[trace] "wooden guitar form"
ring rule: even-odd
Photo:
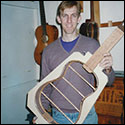
[[[122,37],[124,34],[124,27],[121,25],[115,29],[111,34],[97,50],[93,55],[89,52],[86,53],[86,55],[83,55],[79,52],[74,52],[59,65],[49,74],[40,82],[33,88],[28,92],[28,96],[27,105],[28,107],[37,117],[36,123],[39,124],[43,123],[44,124],[50,124],[57,123],[46,111],[43,106],[41,100],[41,95],[42,95],[52,104],[56,107],[58,111],[62,113],[72,124],[82,124],[92,107],[95,103],[100,94],[107,83],[108,79],[106,75],[104,74],[102,70],[103,70],[99,65],[100,61],[103,59],[103,55],[111,50],[118,42]],[[69,119],[61,109],[55,104],[52,101],[43,91],[46,86],[50,84],[55,89],[79,112],[79,116],[76,122],[75,123]],[[82,96],[82,99],[80,105],[80,109],[76,109],[78,108],[53,84],[53,82],[61,79],[65,80],[65,82],[73,88],[76,92]],[[65,77],[65,75],[68,69],[70,69],[79,77],[87,83],[93,90],[94,91],[87,96],[85,96],[68,81]],[[96,79],[97,85],[96,87],[93,87],[88,81],[84,79],[84,77],[79,74],[71,65],[73,63],[77,63],[75,62],[82,64],[83,68],[88,72],[93,74],[94,75]]]
[[[41,63],[41,55],[44,48],[48,45],[54,41],[58,38],[58,30],[56,26],[52,25],[48,25],[46,22],[44,7],[44,5],[43,1],[39,1],[40,7],[41,26],[38,26],[35,33],[38,43],[35,49],[34,54],[34,58],[37,64],[40,65]]]

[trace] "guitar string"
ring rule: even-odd
[[[67,98],[56,86],[51,83],[53,82],[50,82],[51,85],[64,97],[75,109],[79,112],[81,111]]]
[[[71,66],[69,66],[72,70],[73,71],[84,81],[95,91],[97,89],[95,88],[82,76]]]
[[[67,119],[73,124],[75,123],[67,116],[66,115],[54,102],[47,96],[46,95],[45,93],[41,91],[41,95],[42,94],[55,106]],[[41,101],[40,102],[41,104]]]

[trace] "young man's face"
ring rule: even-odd
[[[72,33],[76,32],[76,28],[78,23],[80,22],[81,16],[79,16],[77,10],[76,6],[71,7],[73,8],[66,8],[62,13],[61,11],[60,18],[58,15],[57,19],[58,21],[62,26],[63,33],[70,34],[74,34]]]

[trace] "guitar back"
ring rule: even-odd
[[[98,25],[98,24],[94,22],[85,22],[87,23],[83,23],[80,27],[80,34],[84,35],[88,37],[94,38],[94,39],[98,40],[99,33],[98,28],[99,30]]]
[[[93,38],[97,40],[98,42],[99,40],[98,41],[99,33],[99,29],[98,25],[95,20],[95,12],[96,14],[95,10],[95,6],[94,5],[96,4],[93,4],[97,1],[91,1],[90,4],[90,8],[91,14],[90,12],[91,16],[91,19],[87,19],[85,23],[81,24],[80,29],[80,34],[85,35],[85,36]]]

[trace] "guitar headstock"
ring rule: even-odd
[[[122,22],[118,27],[120,29],[124,32],[124,19]]]

